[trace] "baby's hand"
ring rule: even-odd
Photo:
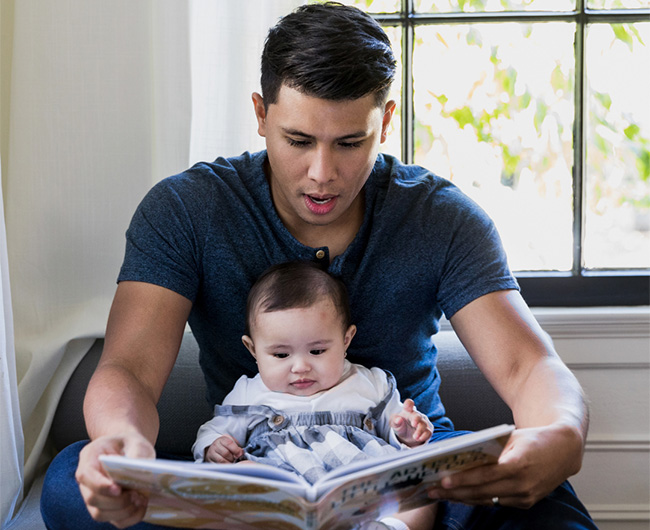
[[[404,403],[402,412],[392,415],[390,421],[391,428],[392,428],[400,441],[409,447],[413,447],[428,442],[432,435],[433,431],[433,427],[427,416],[417,411],[414,403],[412,399],[406,399]]]
[[[207,462],[222,463],[233,463],[243,456],[244,452],[235,439],[229,435],[223,435],[216,439],[205,451],[205,456],[204,460]]]

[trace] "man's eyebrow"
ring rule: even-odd
[[[296,129],[282,127],[283,133],[293,136],[298,136],[307,139],[314,139],[315,137]],[[356,139],[365,137],[368,132],[361,130],[356,132],[337,138],[337,141],[342,141],[352,139]]]

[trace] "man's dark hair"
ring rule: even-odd
[[[248,297],[246,315],[246,334],[250,336],[251,329],[255,315],[259,312],[270,312],[298,308],[307,308],[326,298],[332,302],[341,319],[344,331],[350,326],[351,322],[350,308],[347,290],[343,282],[331,275],[314,263],[306,261],[296,261],[274,265],[262,274],[250,290]]]
[[[261,69],[261,86],[265,107],[276,102],[282,83],[313,97],[337,101],[357,99],[373,93],[377,106],[382,107],[386,101],[395,72],[396,63],[387,35],[373,18],[359,9],[336,2],[303,5],[284,17],[269,31],[262,54]]]

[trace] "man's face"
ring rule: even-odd
[[[283,85],[280,90],[277,101],[265,110],[261,96],[253,94],[259,134],[265,137],[270,167],[270,184],[274,205],[285,225],[296,236],[307,234],[315,227],[344,228],[362,212],[363,204],[360,192],[374,166],[380,145],[385,141],[387,129],[395,107],[394,102],[388,102],[384,108],[377,107],[373,94],[351,101],[332,101],[313,97]]]

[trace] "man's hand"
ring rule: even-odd
[[[205,462],[224,463],[236,463],[244,454],[244,452],[235,439],[229,435],[223,435],[216,439],[205,451]]]
[[[551,425],[547,427],[518,429],[514,431],[497,464],[482,466],[444,478],[440,488],[430,491],[430,496],[435,499],[442,499],[471,504],[491,505],[496,497],[501,505],[519,508],[529,508],[550,493],[567,478],[579,471],[582,457],[582,438],[578,430],[568,427]]]
[[[155,450],[147,439],[139,435],[128,435],[130,436],[101,437],[89,443],[80,453],[79,462],[75,477],[78,483],[84,501],[92,518],[101,522],[109,522],[119,528],[124,528],[140,522],[144,516],[147,505],[147,498],[135,491],[122,488],[106,475],[99,461],[99,455],[114,454],[137,458],[155,458]]]
[[[410,447],[421,445],[429,441],[433,432],[433,427],[427,416],[417,411],[414,403],[412,399],[406,399],[401,412],[392,416],[390,420],[391,427],[401,442]]]

